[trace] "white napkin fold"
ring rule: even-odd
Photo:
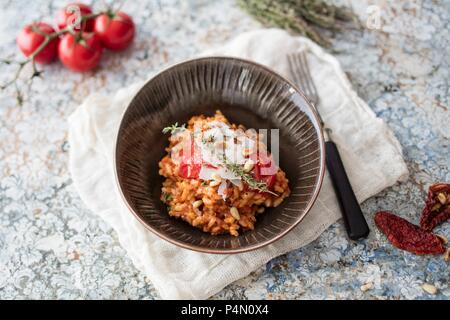
[[[297,227],[282,239],[262,249],[241,254],[229,255],[217,255],[198,253],[177,247],[161,239],[143,227],[127,209],[118,193],[113,174],[113,148],[121,117],[131,99],[143,83],[139,83],[123,89],[111,96],[92,95],[69,117],[70,169],[74,183],[82,199],[91,210],[109,223],[117,233],[121,244],[125,248],[136,267],[147,274],[163,299],[204,299],[216,293],[229,284],[247,275],[275,257],[303,246],[314,240],[342,215],[341,214],[327,173],[318,199],[311,211]],[[333,131],[333,138],[339,149],[357,198],[361,202],[407,176],[408,172],[402,157],[401,147],[390,130],[355,93],[336,59],[307,38],[290,36],[287,32],[277,29],[263,29],[242,34],[224,46],[208,52],[207,55],[228,55],[250,59],[272,68],[289,77],[289,71],[286,54],[299,50],[306,50],[314,79],[320,95],[320,112],[326,123]]]

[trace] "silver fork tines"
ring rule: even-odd
[[[319,102],[319,98],[316,87],[312,78],[309,67],[307,57],[304,51],[288,55],[288,62],[291,70],[292,76],[294,81],[304,93],[315,109],[316,113],[317,113],[323,126],[323,122],[318,111],[317,106]]]
[[[294,80],[301,87],[300,89],[304,91],[311,103],[317,106],[319,99],[316,87],[312,79],[308,62],[305,52],[301,52],[288,55],[288,61],[290,65],[291,70],[293,74]]]

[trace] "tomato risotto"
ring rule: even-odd
[[[169,134],[169,146],[166,150],[168,154],[159,162],[159,174],[166,178],[163,183],[161,199],[168,207],[168,211],[171,216],[180,218],[197,228],[215,235],[225,233],[238,236],[240,230],[252,230],[256,221],[256,217],[264,212],[266,207],[277,207],[291,193],[285,173],[278,167],[263,141],[264,135],[258,133],[254,130],[247,130],[241,125],[231,124],[219,110],[211,118],[201,115],[192,117],[185,126],[174,125],[164,128],[163,132]]]

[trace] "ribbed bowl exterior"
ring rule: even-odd
[[[206,57],[180,63],[165,70],[147,82],[132,100],[123,116],[117,138],[115,154],[116,180],[124,200],[132,213],[150,230],[162,238],[182,247],[208,253],[237,253],[257,249],[282,237],[302,220],[312,206],[320,189],[324,173],[324,151],[322,134],[317,116],[303,94],[288,81],[269,69],[253,62],[230,57]],[[161,189],[163,179],[158,173],[158,163],[165,153],[168,142],[167,135],[162,134],[162,129],[176,122],[185,123],[191,116],[200,114],[211,115],[218,109],[233,123],[256,129],[279,129],[279,165],[286,173],[292,193],[279,207],[273,208],[258,216],[254,230],[243,232],[237,237],[229,235],[209,235],[183,221],[170,217],[164,204],[160,201]]]

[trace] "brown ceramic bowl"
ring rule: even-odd
[[[125,112],[119,129],[115,153],[116,179],[123,197],[130,210],[143,225],[162,238],[184,248],[207,253],[238,253],[260,248],[281,238],[301,222],[317,198],[324,175],[324,144],[317,115],[304,96],[293,84],[268,68],[250,61],[226,57],[205,57],[184,62],[173,66],[163,71],[146,83],[133,99]],[[212,235],[205,233],[183,221],[169,216],[165,205],[160,201],[161,189],[163,179],[158,173],[158,163],[165,154],[165,148],[168,144],[168,137],[161,132],[163,128],[176,122],[185,123],[191,116],[200,114],[213,115],[219,108],[231,122],[255,129],[280,129],[279,165],[286,173],[292,193],[279,207],[269,209],[263,214],[258,216],[254,230],[242,232],[238,237],[227,235]]]

